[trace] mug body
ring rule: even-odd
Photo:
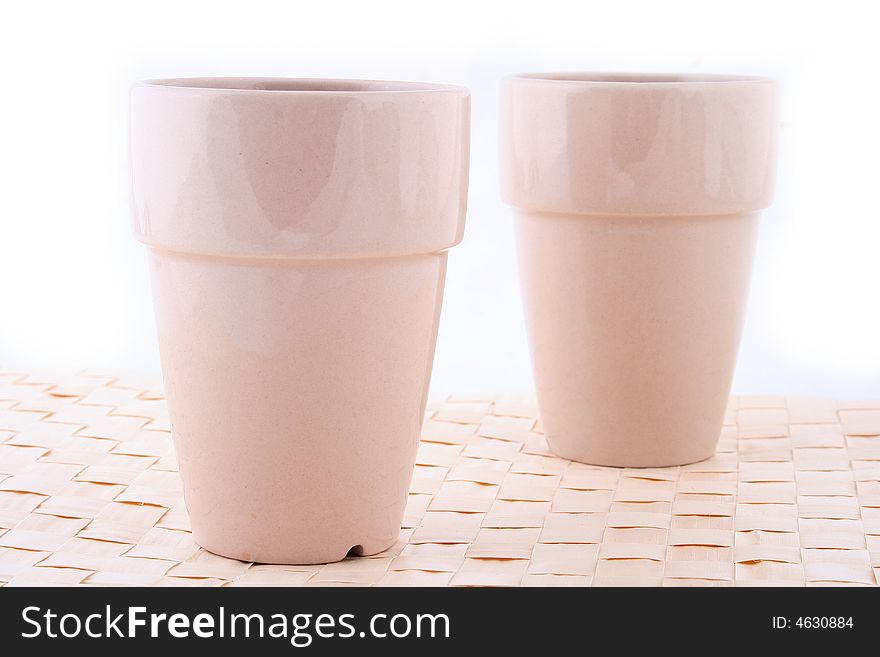
[[[446,250],[462,239],[466,201],[469,109],[466,90],[427,84],[365,81],[263,79],[186,79],[143,83],[132,91],[132,147],[136,235],[148,245],[161,358],[173,435],[194,537],[204,548],[237,559],[271,563],[322,563],[382,551],[397,541],[427,396],[445,277]]]
[[[505,200],[514,207],[524,306],[542,423],[551,448],[562,457],[599,465],[655,468],[707,459],[715,450],[730,389],[746,305],[760,210],[771,202],[774,163],[774,84],[768,80],[717,76],[620,76],[596,74],[548,74],[513,77],[504,82],[502,104],[502,187]]]

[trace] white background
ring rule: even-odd
[[[468,227],[464,243],[452,251],[432,394],[531,389],[530,367],[522,323],[510,217],[498,196],[496,153],[498,78],[513,72],[557,70],[744,73],[769,75],[782,80],[780,168],[776,203],[764,216],[750,306],[735,384],[736,391],[880,398],[880,165],[880,37],[871,2],[674,1],[406,2],[154,1],[141,3],[37,2],[4,5],[0,39],[0,368],[28,370],[92,366],[159,376],[144,249],[130,237],[127,156],[127,87],[138,78],[208,75],[380,78],[459,83],[472,89],[472,165]]]

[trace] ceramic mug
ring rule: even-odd
[[[501,123],[502,190],[505,201],[514,207],[524,305],[540,411],[549,446],[560,456],[592,464],[637,467],[669,466],[702,460],[714,454],[730,389],[745,310],[760,210],[771,204],[775,154],[775,84],[767,79],[724,76],[565,74],[516,75],[503,81]]]
[[[446,250],[461,241],[465,219],[469,142],[469,95],[464,88],[415,83],[336,80],[215,78],[149,81],[132,90],[132,153],[135,235],[148,246],[162,366],[174,440],[194,539],[208,550],[241,560],[274,563],[323,563],[383,551],[397,540],[412,473],[432,366],[446,267]]]

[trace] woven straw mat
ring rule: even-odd
[[[453,398],[429,410],[399,542],[385,553],[321,566],[258,565],[220,557],[199,548],[191,539],[163,396],[155,385],[95,372],[61,376],[0,373],[0,586],[32,585],[285,586],[584,586],[877,585],[880,574],[880,403],[775,397],[732,397],[716,456],[697,465],[649,470],[599,468],[566,461],[550,454],[530,398]]]

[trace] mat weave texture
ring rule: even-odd
[[[715,458],[683,467],[646,470],[597,468],[556,458],[547,449],[534,403],[527,398],[450,399],[428,411],[400,540],[387,553],[320,566],[268,566],[222,558],[200,549],[191,539],[164,401],[159,387],[94,371],[64,376],[0,373],[0,586],[32,585],[359,586],[584,586],[877,585],[880,578],[880,403],[775,397],[732,397]]]

